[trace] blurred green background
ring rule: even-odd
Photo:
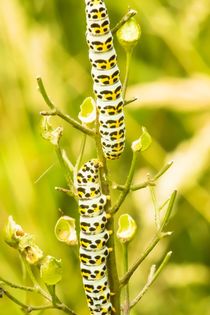
[[[136,183],[144,181],[148,172],[154,174],[166,163],[173,159],[174,163],[171,169],[159,180],[157,187],[158,203],[162,203],[175,188],[179,192],[169,229],[174,231],[173,236],[160,244],[141,267],[131,281],[131,294],[133,298],[145,283],[150,267],[154,263],[159,263],[167,250],[173,250],[173,256],[161,276],[134,310],[132,315],[210,315],[210,193],[210,163],[210,0],[126,0],[116,1],[106,0],[113,27],[127,10],[128,5],[138,11],[137,18],[143,31],[140,42],[134,53],[130,74],[128,97],[138,96],[138,101],[126,107],[127,139],[127,149],[120,160],[109,163],[112,180],[120,183],[124,182],[131,158],[130,143],[139,136],[142,125],[146,126],[153,138],[153,146],[139,158],[135,178]],[[46,253],[63,259],[64,277],[58,288],[59,296],[78,313],[84,315],[88,314],[83,293],[76,249],[69,248],[57,241],[53,232],[55,223],[60,214],[59,210],[78,219],[77,207],[74,201],[61,193],[55,191],[54,186],[66,186],[64,177],[52,146],[41,137],[40,118],[39,111],[47,109],[37,89],[36,76],[41,76],[45,83],[48,93],[59,108],[76,118],[79,111],[79,106],[84,98],[92,93],[92,85],[85,34],[84,1],[66,0],[9,0],[1,0],[0,5],[0,259],[0,275],[17,283],[22,283],[21,266],[16,252],[4,243],[2,229],[10,214],[27,231],[35,235],[37,242]],[[133,193],[126,201],[120,213],[129,212],[138,221],[138,234],[130,248],[130,264],[146,246],[154,234],[154,216],[148,189]],[[53,119],[53,124],[64,126],[63,144],[73,163],[78,155],[81,134],[58,119]],[[0,300],[0,314],[9,315],[22,314],[21,310],[5,297]],[[125,54],[115,40],[122,77],[124,73]],[[27,296],[17,290],[17,297],[34,304],[40,304],[41,300],[34,296]],[[94,143],[90,139],[86,149],[86,159],[95,156]],[[118,251],[119,273],[122,274],[120,245]],[[61,312],[49,310],[45,314],[61,314]],[[45,175],[41,176],[49,167],[51,168]]]

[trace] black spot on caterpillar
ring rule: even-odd
[[[119,69],[117,65],[117,58],[115,50],[113,46],[113,38],[110,29],[110,23],[106,7],[103,0],[85,0],[86,4],[86,13],[87,29],[86,36],[89,49],[89,57],[92,68],[91,72],[94,83],[94,91],[96,98],[96,103],[99,114],[99,125],[108,130],[106,132],[106,138],[101,128],[99,129],[103,144],[102,147],[104,155],[107,159],[115,159],[119,158],[124,149],[125,143],[125,126],[123,109],[124,101],[122,97],[122,86],[120,80],[120,76]],[[119,113],[121,116],[121,122],[120,127],[117,123],[113,125],[114,131],[116,131],[118,135],[115,141],[119,141],[120,145],[115,145],[112,151],[111,143],[113,138],[109,131],[110,127],[108,123],[110,117],[114,117]],[[121,128],[124,129],[123,133],[117,131]]]
[[[107,315],[111,315],[112,305],[110,299],[110,290],[107,275],[106,260],[110,250],[108,248],[106,244],[109,238],[110,233],[106,228],[106,223],[110,216],[105,210],[105,206],[108,198],[102,194],[100,185],[99,172],[100,164],[97,159],[92,159],[84,164],[77,173],[76,187],[79,200],[80,224],[80,265],[83,282],[89,308],[92,315],[97,315],[102,314]]]

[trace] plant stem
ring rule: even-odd
[[[172,254],[172,251],[171,251],[167,253],[158,269],[156,271],[149,275],[148,280],[146,284],[140,292],[136,297],[130,304],[130,309],[134,307],[141,299],[147,291],[157,278],[160,274],[168,262]]]
[[[25,291],[33,292],[37,290],[34,287],[26,286],[19,285],[11,282],[7,280],[6,280],[0,276],[0,281],[2,281],[2,283],[8,286],[13,288],[18,289]]]
[[[125,286],[125,298],[123,308],[123,314],[125,315],[129,315],[130,303],[129,285],[129,283],[128,282]],[[122,246],[123,244],[124,264],[124,273],[126,274],[128,271],[128,243],[123,243]]]
[[[145,181],[139,184],[131,185],[130,187],[130,191],[134,191],[145,188],[149,186],[156,186],[155,181],[161,177],[161,176],[165,174],[168,169],[172,166],[173,162],[173,161],[168,163],[152,178],[149,177],[146,181]],[[116,189],[123,191],[126,188],[125,185],[122,185],[114,184],[113,188]]]
[[[26,313],[30,313],[33,311],[42,310],[53,309],[57,309],[61,310],[66,313],[72,315],[76,315],[76,313],[69,308],[69,307],[62,303],[61,304],[59,303],[46,305],[36,306],[28,305],[22,302],[18,299],[16,298],[10,293],[6,290],[3,289],[3,291],[4,295],[5,295],[16,304],[20,306]]]
[[[157,231],[160,229],[160,219],[159,208],[157,203],[157,199],[155,193],[154,187],[153,186],[149,186],[150,191],[152,199],[153,207],[154,205],[155,217],[155,223]]]
[[[117,32],[118,28],[119,30],[121,26],[126,23],[129,19],[135,15],[136,15],[137,11],[133,10],[134,9],[129,9],[128,11],[117,24],[111,31],[113,34]]]
[[[177,192],[175,191],[174,191],[171,196],[170,199],[169,204],[166,211],[165,215],[160,226],[160,228],[155,237],[151,242],[150,244],[143,253],[129,269],[128,271],[120,280],[121,287],[128,283],[129,280],[134,273],[140,265],[149,254],[154,248],[162,238],[169,236],[170,236],[171,233],[163,233],[163,230],[167,224],[172,211],[176,196]]]
[[[165,165],[158,173],[154,176],[153,181],[155,181],[160,178],[163,174],[165,174],[168,169],[173,165],[173,161],[171,161]]]
[[[129,100],[125,100],[124,102],[124,106],[126,106],[130,104],[131,103],[135,102],[138,98],[137,97],[133,97],[133,98]]]
[[[22,255],[19,257],[22,257],[22,260],[25,266],[26,270],[27,274],[28,272],[29,277],[31,280],[34,286],[36,292],[37,292],[43,296],[45,298],[50,301],[51,300],[50,296],[46,293],[46,291],[42,289],[42,288],[35,277],[32,271],[31,267],[27,262]]]
[[[86,134],[84,134],[83,137],[82,143],[80,149],[79,155],[76,162],[74,169],[74,174],[73,179],[74,177],[74,183],[76,180],[78,171],[83,157],[85,147],[86,143]],[[75,186],[76,188],[76,185]]]
[[[73,187],[72,174],[63,156],[63,153],[61,149],[59,144],[55,146],[55,150],[59,161],[62,168],[68,185],[70,189]]]
[[[131,185],[134,174],[136,161],[137,159],[137,152],[133,152],[133,155],[131,165],[126,182],[124,186],[124,190],[121,193],[119,197],[119,198],[116,203],[111,210],[111,213],[116,213],[124,201],[130,190]]]
[[[114,293],[114,295],[111,295],[111,301],[113,308],[113,314],[116,315],[120,314],[120,297],[119,284],[119,280],[116,263],[115,246],[114,233],[112,233],[107,244],[108,247],[112,249],[107,259],[107,267],[109,283],[111,293]],[[110,193],[108,177],[108,170],[106,160],[103,153],[101,145],[101,139],[99,131],[98,113],[97,112],[96,123],[96,134],[95,138],[98,158],[102,162],[102,166],[100,170],[101,186],[102,193],[110,197]],[[113,216],[108,220],[106,228],[110,231],[114,231],[114,218]],[[108,197],[105,210],[110,213],[111,201]]]
[[[85,127],[79,123],[71,117],[69,115],[65,114],[58,109],[52,102],[48,96],[42,80],[39,76],[37,79],[39,90],[45,102],[52,111],[50,112],[45,111],[41,112],[41,115],[46,116],[55,115],[60,117],[72,126],[77,129],[86,134],[90,136],[94,136],[95,134],[96,133],[92,130],[86,127]]]
[[[130,50],[126,50],[126,63],[125,76],[123,84],[122,93],[123,99],[125,99],[128,82],[128,79],[130,66],[132,54],[133,50],[131,49],[132,50],[128,49]]]

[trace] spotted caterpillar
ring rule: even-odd
[[[124,102],[122,95],[122,86],[120,80],[120,76],[119,69],[117,65],[117,58],[115,50],[113,46],[113,38],[110,29],[110,24],[106,7],[103,0],[85,0],[86,4],[87,37],[87,41],[89,48],[89,57],[92,67],[91,73],[94,83],[94,91],[96,98],[96,103],[99,114],[99,130],[101,137],[101,141],[104,154],[107,159],[118,159],[124,149],[125,143],[125,129],[123,108]]]
[[[106,225],[107,221],[110,216],[105,211],[105,206],[107,201],[107,197],[101,193],[99,174],[100,162],[96,159],[92,159],[84,164],[78,172],[77,175],[77,192],[79,199],[80,225],[80,264],[84,287],[89,308],[92,315],[110,315],[112,310],[112,305],[110,301],[110,291],[108,283],[106,261],[109,251],[106,245],[110,234],[108,230],[107,232]]]

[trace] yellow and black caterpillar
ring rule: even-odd
[[[107,232],[106,225],[109,216],[105,211],[105,207],[108,197],[101,193],[99,174],[100,162],[96,159],[92,159],[84,164],[78,172],[77,175],[77,192],[79,199],[80,225],[80,264],[84,287],[89,308],[92,315],[110,315],[112,310],[112,305],[110,301],[110,289],[108,283],[106,261],[109,251],[106,245],[110,234],[108,230]]]
[[[118,159],[124,149],[125,143],[125,129],[123,108],[124,102],[122,95],[122,86],[120,80],[116,54],[113,44],[113,38],[110,29],[110,24],[106,7],[103,0],[85,0],[86,5],[87,37],[87,41],[89,48],[89,57],[92,67],[92,76],[94,83],[94,91],[96,98],[96,103],[99,114],[99,129],[102,141],[101,141],[104,154],[107,159]]]

